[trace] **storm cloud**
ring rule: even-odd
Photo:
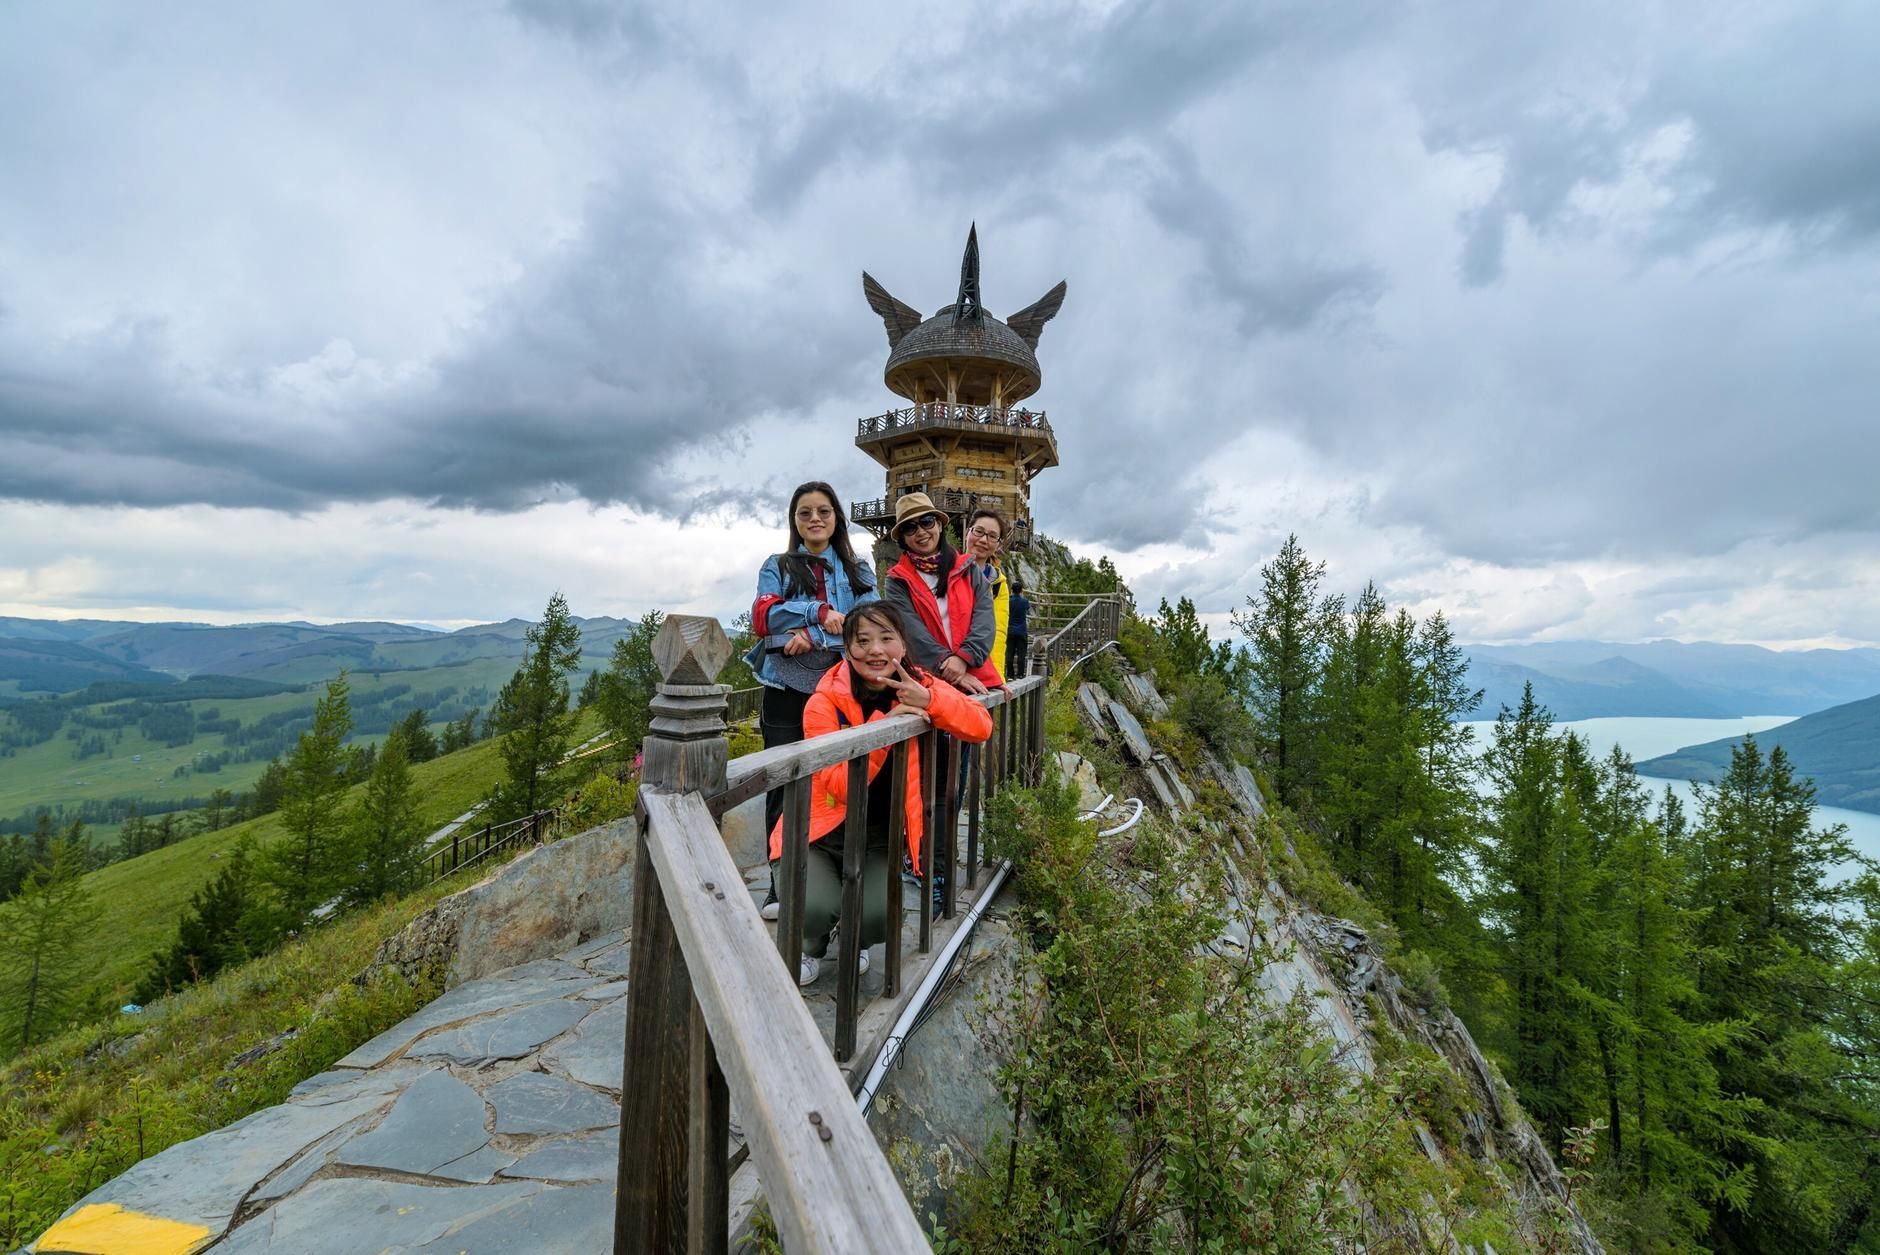
[[[788,483],[815,475],[872,497],[880,472],[851,445],[854,419],[887,407],[880,331],[857,291],[864,266],[917,309],[950,302],[966,223],[979,223],[987,304],[1008,314],[1068,277],[1071,295],[1039,347],[1063,461],[1033,488],[1044,531],[1120,554],[1150,596],[1191,592],[1219,622],[1285,533],[1483,637],[1734,633],[1745,639],[1874,639],[1880,604],[1865,563],[1880,522],[1867,468],[1879,464],[1880,318],[1880,13],[1865,5],[1118,3],[947,6],[916,18],[862,5],[743,12],[585,0],[520,0],[506,7],[332,5],[186,12],[159,23],[137,6],[8,5],[0,32],[0,491],[13,526],[0,571],[67,570],[70,511],[229,510],[364,519],[372,507],[561,519],[583,506],[688,527],[772,518]]]

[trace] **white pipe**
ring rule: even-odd
[[[1140,798],[1131,798],[1127,800],[1134,803],[1135,811],[1127,821],[1115,827],[1100,831],[1098,835],[1102,838],[1119,834],[1134,826],[1140,819],[1144,810],[1144,804]]]
[[[1002,886],[1012,864],[1007,859],[999,865],[985,891],[979,895],[959,926],[948,940],[912,997],[893,1025],[886,1041],[871,1067],[857,1095],[857,1102],[865,1118],[888,1070],[898,1058],[913,1021],[923,1009],[950,968],[955,955],[969,937],[980,917]]]

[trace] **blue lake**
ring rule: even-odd
[[[1774,715],[1719,719],[1651,717],[1609,717],[1557,723],[1555,729],[1571,729],[1588,742],[1595,756],[1603,758],[1617,744],[1637,762],[1684,747],[1764,731],[1791,721],[1795,717]],[[1880,858],[1880,814],[1823,806],[1815,810],[1816,827],[1843,823],[1856,850],[1871,858]],[[1686,805],[1687,813],[1694,819],[1697,813],[1696,797],[1689,781],[1640,777],[1658,794],[1667,783]],[[1492,742],[1493,721],[1471,721],[1463,725],[1474,729],[1478,750]]]

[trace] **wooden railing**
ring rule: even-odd
[[[461,828],[452,833],[449,846],[441,846],[425,860],[422,883],[431,884],[469,868],[474,868],[503,853],[525,845],[538,845],[545,839],[556,814],[553,810],[543,810],[500,825],[487,824],[479,831],[465,832]]]
[[[835,1062],[855,1053],[867,798],[871,786],[891,789],[884,997],[901,990],[901,855],[908,747],[919,744],[925,800],[919,947],[932,946],[930,899],[938,874],[944,915],[952,916],[961,872],[971,888],[980,870],[980,803],[1008,780],[1036,780],[1042,755],[1044,679],[1029,676],[981,700],[995,715],[994,737],[974,754],[963,797],[957,787],[960,746],[915,715],[900,716],[727,761],[724,718],[727,689],[711,683],[730,651],[716,619],[672,615],[653,645],[664,679],[654,700],[641,789],[626,1034],[615,1252],[724,1252],[728,1237],[730,1099],[736,1097],[745,1139],[787,1251],[875,1252],[925,1250],[925,1239]],[[797,990],[810,793],[815,772],[846,764],[848,787],[834,1056]],[[781,913],[773,943],[718,829],[719,815],[774,788],[785,790],[783,857],[777,873]],[[955,867],[961,806],[968,816],[965,867]],[[868,781],[869,753],[890,750],[884,776]]]
[[[761,684],[747,688],[731,690],[727,696],[727,721],[736,722],[760,716],[763,688]]]
[[[928,491],[935,505],[961,523],[975,506],[983,504],[996,507],[1007,517],[1010,528],[1003,547],[1009,551],[1021,551],[1030,547],[1031,527],[1023,518],[1013,518],[1015,496],[1008,493],[967,491],[954,489]],[[849,518],[856,525],[866,527],[879,536],[886,537],[895,517],[894,503],[902,493],[873,499],[852,501],[849,507]]]
[[[859,419],[857,443],[866,443],[895,432],[937,426],[985,428],[996,427],[1019,433],[1034,431],[1049,434],[1052,430],[1044,412],[1023,407],[1006,408],[958,403],[927,402]]]

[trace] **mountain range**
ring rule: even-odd
[[[1752,645],[1661,641],[1638,644],[1573,641],[1517,645],[1468,645],[1470,683],[1485,690],[1473,719],[1492,719],[1502,705],[1518,706],[1524,684],[1532,683],[1537,698],[1561,721],[1614,716],[1724,718],[1751,715],[1802,715],[1880,694],[1880,648],[1779,651]]]
[[[1755,736],[1765,751],[1781,746],[1790,758],[1797,776],[1814,779],[1819,804],[1880,813],[1880,695],[1809,714]],[[1727,738],[1685,748],[1636,764],[1639,773],[1662,778],[1716,781],[1729,766],[1732,751],[1742,738]]]
[[[296,622],[217,626],[179,622],[131,623],[94,620],[52,621],[0,616],[0,697],[72,692],[103,680],[165,684],[196,675],[241,676],[291,684],[327,678],[342,667],[355,671],[417,670],[486,658],[520,657],[528,621],[517,619],[447,631],[387,622],[354,622],[324,625]],[[606,616],[575,620],[581,627],[585,664],[603,667],[614,640],[630,631],[633,621]]]

